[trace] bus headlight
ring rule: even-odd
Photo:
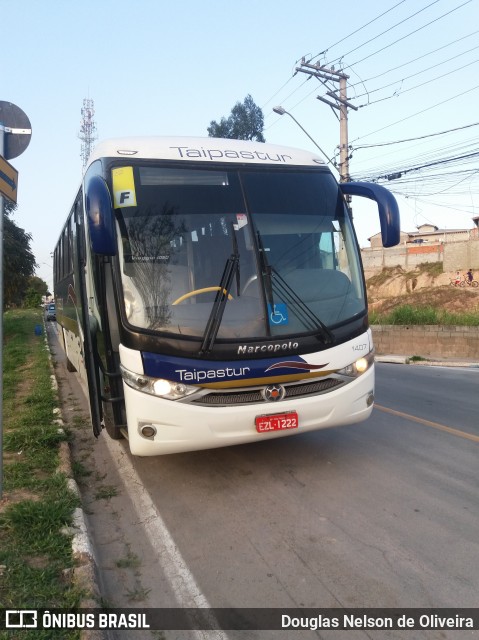
[[[179,400],[198,391],[198,387],[184,384],[159,378],[154,378],[132,372],[120,365],[122,377],[127,385],[136,390],[156,396],[172,400]]]
[[[153,382],[153,390],[155,395],[164,396],[170,394],[172,389],[171,384],[168,380],[158,379]]]
[[[363,373],[368,369],[369,365],[368,360],[363,357],[359,359],[354,363],[356,370],[359,374]]]
[[[371,367],[374,362],[374,351],[372,351],[365,356],[361,357],[354,362],[347,366],[337,372],[338,374],[347,376],[352,377],[357,377],[366,372]]]

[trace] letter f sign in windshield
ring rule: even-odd
[[[135,184],[133,167],[117,167],[112,169],[113,197],[115,208],[132,207],[137,206]]]

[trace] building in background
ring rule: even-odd
[[[365,270],[373,271],[382,269],[383,267],[400,266],[406,269],[413,269],[419,264],[426,262],[443,262],[443,271],[451,271],[459,269],[479,269],[479,216],[472,218],[474,224],[472,228],[466,229],[441,229],[432,224],[424,224],[419,226],[416,231],[406,232],[401,231],[399,245],[389,249],[383,247],[380,233],[376,234],[369,238],[370,247],[361,250],[362,257]]]

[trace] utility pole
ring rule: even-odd
[[[340,132],[340,142],[339,146],[340,156],[339,166],[340,182],[350,182],[349,161],[350,157],[349,153],[348,132],[348,107],[357,111],[359,109],[347,100],[347,81],[349,77],[341,71],[336,71],[334,67],[328,68],[323,65],[307,63],[303,57],[300,67],[296,67],[296,71],[305,73],[311,77],[315,77],[325,86],[329,89],[326,94],[333,100],[331,101],[321,96],[317,96],[317,99],[327,104],[333,109],[339,112]],[[334,83],[339,86],[339,89],[330,90],[328,83]]]

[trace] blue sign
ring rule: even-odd
[[[287,305],[284,303],[277,303],[272,305],[268,304],[268,314],[270,325],[286,325],[289,323]]]

